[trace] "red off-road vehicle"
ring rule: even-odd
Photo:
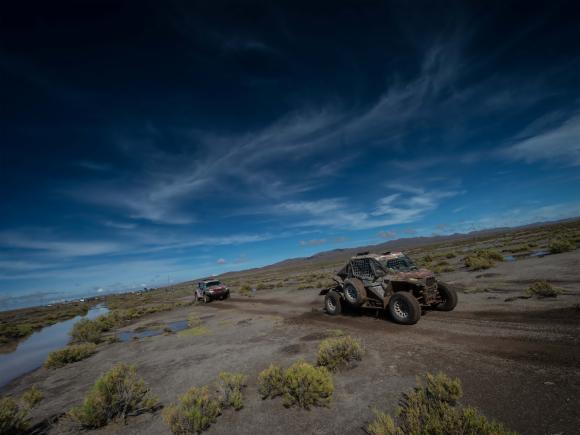
[[[344,303],[357,308],[363,307],[383,309],[388,311],[393,320],[402,324],[414,324],[419,321],[423,309],[433,309],[443,311],[452,311],[457,304],[457,295],[455,291],[436,279],[434,273],[426,269],[419,269],[411,259],[401,252],[386,252],[379,255],[364,252],[358,254],[350,259],[334,278],[335,282],[333,286],[322,290],[320,294],[325,296],[325,308],[328,314],[335,315],[340,314]]]
[[[216,279],[212,279],[199,282],[198,283],[196,291],[196,297],[198,301],[209,302],[216,299],[227,299],[230,294],[229,288]]]

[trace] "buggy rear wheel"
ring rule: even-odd
[[[329,291],[325,296],[325,309],[328,314],[333,315],[338,315],[342,312],[341,300],[340,296],[337,292],[333,291]]]
[[[421,308],[418,301],[412,294],[405,292],[397,292],[389,299],[388,309],[389,313],[395,322],[402,324],[409,325],[417,323],[421,316]]]

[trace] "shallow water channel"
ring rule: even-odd
[[[50,352],[66,346],[70,338],[69,333],[76,322],[83,318],[93,319],[109,311],[104,305],[98,305],[88,311],[85,316],[80,316],[48,326],[34,333],[29,337],[20,343],[15,351],[7,354],[0,354],[0,387],[4,386],[16,378],[22,375],[38,368],[42,365]]]

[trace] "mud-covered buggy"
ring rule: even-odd
[[[410,258],[400,252],[386,252],[380,255],[363,252],[353,257],[339,270],[334,278],[335,284],[322,290],[319,294],[325,296],[325,310],[332,315],[341,314],[344,303],[356,308],[371,308],[387,310],[394,321],[403,324],[414,324],[419,321],[423,309],[433,309],[443,311],[452,311],[457,304],[457,295],[455,291],[436,279],[434,273],[426,269],[419,269]]]

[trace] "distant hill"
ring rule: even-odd
[[[401,238],[377,244],[348,248],[343,248],[320,252],[308,257],[300,257],[288,259],[269,265],[257,268],[229,272],[219,275],[225,277],[242,272],[263,271],[285,268],[298,267],[302,264],[316,261],[328,263],[337,262],[341,261],[359,252],[369,251],[370,252],[382,252],[394,250],[408,250],[441,243],[454,242],[465,240],[472,240],[475,238],[483,238],[494,237],[503,234],[541,227],[556,225],[569,222],[580,221],[580,218],[573,218],[556,221],[541,222],[514,227],[500,227],[474,231],[467,233],[456,233],[448,235],[425,236]]]

